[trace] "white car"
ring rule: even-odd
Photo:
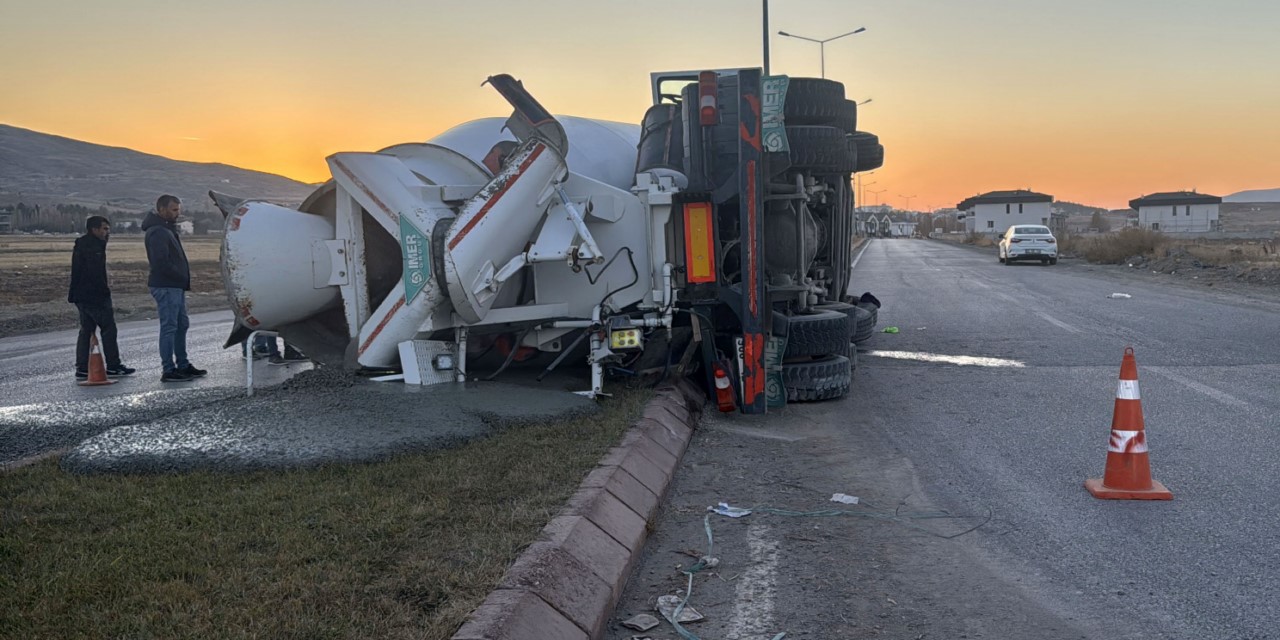
[[[998,244],[999,261],[1007,266],[1018,260],[1037,260],[1044,264],[1056,264],[1058,259],[1058,247],[1056,239],[1048,227],[1041,225],[1015,225],[1008,228]]]

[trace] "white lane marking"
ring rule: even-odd
[[[919,352],[893,351],[886,351],[872,350],[866,354],[875,357],[953,364],[964,366],[1000,367],[1013,368],[1025,368],[1025,363],[1017,360],[985,357],[944,355]]]
[[[734,610],[725,638],[729,640],[743,640],[773,637],[774,617],[776,591],[777,541],[768,537],[768,527],[753,521],[747,528],[746,540],[751,564],[738,579],[736,588]]]
[[[1184,385],[1194,390],[1204,394],[1221,403],[1236,407],[1245,408],[1251,406],[1248,402],[1212,387],[1200,383],[1179,374],[1174,373],[1165,367],[1147,366],[1143,369],[1152,372]]]
[[[1051,324],[1072,333],[1083,333],[1080,329],[1068,324],[1053,317],[1046,313],[1037,311],[1036,314],[1037,315]]]
[[[1138,380],[1119,380],[1116,395],[1116,399],[1133,400],[1140,400],[1140,390]]]
[[[864,244],[862,248],[852,262],[851,266],[851,270],[855,268],[860,260],[861,260],[867,249],[871,245],[872,240],[867,240]]]

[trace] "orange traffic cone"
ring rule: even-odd
[[[116,380],[112,380],[107,377],[104,358],[95,332],[91,337],[90,353],[88,367],[88,378],[77,383],[82,386],[95,386],[115,384]]]
[[[1162,484],[1153,480],[1151,476],[1138,381],[1136,361],[1132,347],[1126,347],[1124,354],[1116,396],[1112,427],[1105,470],[1103,479],[1087,479],[1083,485],[1094,497],[1102,499],[1156,500],[1171,500],[1173,496]]]

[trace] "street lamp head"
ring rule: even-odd
[[[792,35],[782,30],[778,31],[778,35],[786,36],[790,36]]]

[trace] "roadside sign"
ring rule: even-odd
[[[410,220],[408,216],[401,214],[400,219],[400,239],[403,261],[403,278],[406,304],[411,303],[427,284],[430,275],[429,239]]]
[[[784,109],[787,90],[789,83],[789,76],[768,76],[763,79],[762,87],[761,128],[763,149],[767,152],[789,152],[789,145],[785,130]]]

